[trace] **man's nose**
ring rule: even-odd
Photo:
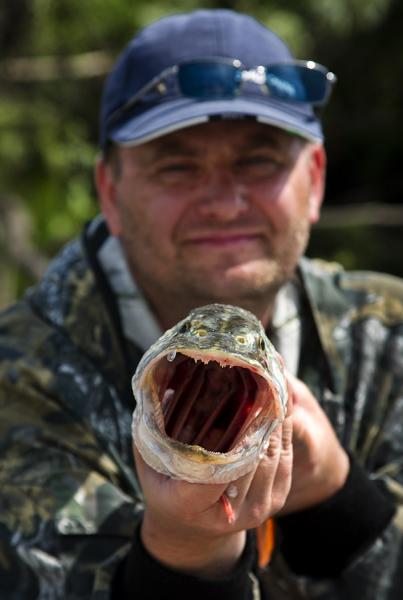
[[[198,207],[200,214],[206,217],[213,217],[230,221],[237,217],[248,209],[247,192],[245,186],[239,183],[234,175],[229,173],[214,173],[209,176],[204,183],[200,196]]]

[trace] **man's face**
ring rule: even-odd
[[[190,306],[216,301],[244,305],[245,301],[272,295],[292,275],[298,259],[305,249],[311,223],[317,221],[323,190],[324,156],[322,147],[307,143],[279,129],[249,121],[218,121],[182,130],[136,147],[118,148],[118,169],[101,165],[98,181],[102,207],[112,232],[120,238],[127,255],[132,272],[154,305],[177,297]]]

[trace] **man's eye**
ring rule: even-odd
[[[239,161],[238,160],[237,168],[240,174],[248,178],[256,179],[260,179],[274,176],[281,172],[284,167],[282,160],[276,157],[264,154],[265,155],[253,155],[245,157]]]

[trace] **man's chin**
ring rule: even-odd
[[[204,294],[210,297],[215,301],[233,303],[237,300],[248,299],[261,298],[266,294],[269,301],[271,296],[277,292],[286,279],[283,274],[280,274],[277,265],[265,264],[264,268],[256,268],[256,265],[246,264],[240,266],[232,267],[223,272],[216,274],[204,274],[204,285],[199,281],[203,290]]]

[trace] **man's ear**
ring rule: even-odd
[[[116,191],[116,177],[110,164],[106,163],[103,157],[100,155],[97,159],[95,167],[95,182],[99,200],[101,211],[105,218],[111,233],[115,236],[119,237],[121,233],[121,223]]]
[[[319,220],[321,207],[323,201],[325,189],[326,167],[326,154],[322,144],[316,144],[312,146],[309,159],[309,171],[311,180],[310,203],[310,223],[313,224]]]

